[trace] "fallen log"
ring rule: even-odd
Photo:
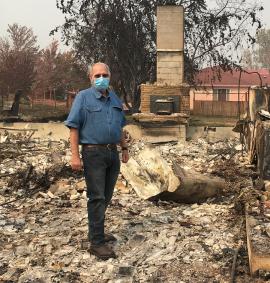
[[[183,170],[178,164],[174,164],[173,168],[167,163],[156,149],[146,148],[137,155],[130,158],[130,160],[127,164],[123,164],[121,168],[121,173],[127,181],[133,188],[141,199],[149,199],[155,197],[159,197],[165,200],[172,200],[177,202],[192,203],[200,202],[210,197],[212,197],[222,192],[225,187],[225,181],[219,178],[206,176],[196,172]]]
[[[176,175],[180,179],[180,184],[178,188],[173,192],[165,192],[160,195],[160,198],[166,200],[171,200],[179,202],[190,203],[195,203],[204,201],[209,198],[213,197],[222,193],[225,188],[225,181],[220,178],[216,177],[208,176],[201,174],[192,170],[185,170],[179,166],[179,164],[174,163],[173,168]]]

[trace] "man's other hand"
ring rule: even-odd
[[[71,166],[74,171],[78,171],[82,170],[82,162],[80,158],[78,157],[72,157],[71,160]]]
[[[123,163],[127,163],[129,159],[129,154],[128,150],[123,150],[122,153],[122,161]]]

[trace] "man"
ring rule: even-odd
[[[104,233],[104,226],[105,212],[111,200],[120,169],[120,162],[116,144],[120,144],[122,151],[122,162],[126,163],[129,159],[127,146],[122,129],[125,124],[125,120],[121,102],[114,92],[109,89],[110,75],[109,67],[105,64],[100,62],[94,64],[89,70],[89,76],[92,87],[79,92],[74,101],[68,117],[65,123],[70,129],[70,139],[72,156],[71,159],[71,166],[73,170],[82,170],[82,164],[79,153],[79,144],[82,144],[82,157],[85,180],[86,179],[88,203],[87,202],[88,214],[89,238],[91,243],[90,252],[103,260],[116,257],[115,252],[105,243],[111,241],[116,240],[114,236]]]

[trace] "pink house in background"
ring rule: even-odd
[[[250,73],[253,72],[258,72],[250,74],[243,72],[242,71],[240,83],[240,92],[238,95],[238,87],[239,83],[240,71],[221,71],[220,78],[218,78],[215,71],[210,68],[205,68],[200,71],[197,75],[195,79],[196,83],[199,87],[190,89],[190,101],[191,111],[194,107],[194,101],[229,101],[233,102],[242,101],[248,101],[248,91],[251,86],[266,86],[266,85],[270,86],[270,74],[269,70],[265,69],[253,70],[246,70]]]

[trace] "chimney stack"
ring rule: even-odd
[[[183,84],[184,76],[184,10],[182,6],[158,6],[157,9],[157,84],[160,85],[174,86],[178,86]]]

